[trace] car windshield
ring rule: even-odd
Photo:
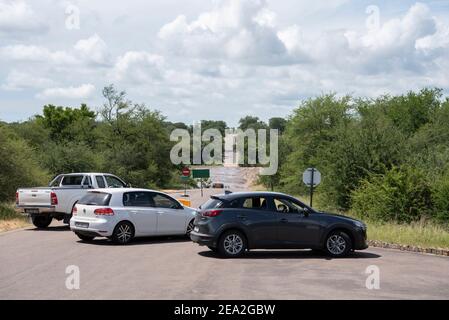
[[[104,206],[109,205],[111,194],[107,193],[93,192],[89,192],[79,200],[78,204],[85,205],[89,205]]]

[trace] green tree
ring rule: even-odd
[[[25,140],[21,138],[3,124],[0,124],[0,202],[14,199],[16,189],[20,187],[28,187],[44,185],[48,182],[49,176],[39,165],[35,157],[34,150],[27,144]]]

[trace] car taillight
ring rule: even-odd
[[[57,205],[58,203],[58,199],[56,193],[52,192],[51,193],[50,195],[51,199],[51,205]]]
[[[16,203],[18,206],[19,202],[19,192],[16,192]]]
[[[221,210],[206,210],[208,211],[203,211],[202,214],[203,217],[215,217],[219,215],[223,211]]]
[[[114,211],[110,208],[98,208],[100,209],[95,209],[94,212],[95,215],[107,215],[109,216],[114,215]]]
[[[76,205],[75,205],[72,210],[72,216],[77,215],[77,209]]]

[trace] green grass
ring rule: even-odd
[[[14,208],[14,204],[0,203],[0,232],[2,232],[22,228],[30,225],[27,218],[15,212]]]
[[[449,249],[449,233],[448,228],[431,222],[418,222],[407,224],[400,224],[392,222],[386,222],[384,223],[376,221],[371,221],[364,219],[364,220],[368,227],[368,239],[374,240],[378,240],[390,243],[418,246],[426,248],[440,248]]]
[[[0,220],[9,220],[22,217],[21,215],[15,212],[13,204],[5,203],[0,203]]]
[[[343,212],[325,207],[319,196],[314,199],[314,206],[315,208],[350,216],[363,221],[367,224],[368,228],[367,232],[369,240],[376,240],[391,243],[405,245],[417,246],[425,248],[440,248],[449,249],[449,224],[444,225],[429,221],[421,221],[408,224],[402,224],[394,222],[383,222],[371,220],[351,212]],[[299,199],[307,204],[309,203],[309,196],[298,196]]]

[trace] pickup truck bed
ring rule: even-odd
[[[23,188],[18,189],[16,193],[16,209],[20,212],[30,217],[37,228],[46,228],[51,222],[53,218],[69,223],[72,214],[72,210],[76,203],[91,189],[98,189],[110,187],[124,187],[129,186],[123,180],[113,175],[105,173],[74,173],[72,174],[64,174],[58,175],[55,179],[50,182],[49,187]]]

